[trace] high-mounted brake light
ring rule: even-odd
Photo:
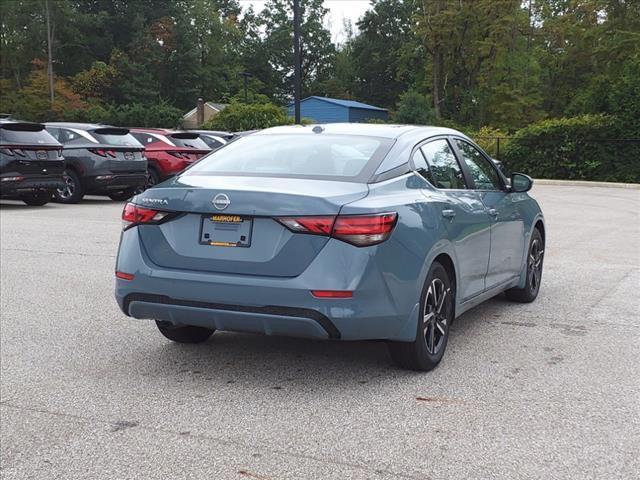
[[[145,224],[156,224],[167,218],[171,214],[168,212],[160,211],[138,206],[132,203],[127,203],[124,208],[122,213],[123,231],[136,225]]]
[[[397,212],[368,215],[321,216],[282,217],[275,219],[293,232],[329,236],[341,240],[359,247],[370,246],[381,243],[388,239],[397,222]]]

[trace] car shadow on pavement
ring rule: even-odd
[[[187,345],[168,342],[157,333],[156,344],[150,348],[131,353],[129,360],[137,365],[138,372],[146,377],[169,378],[174,377],[183,381],[211,384],[224,384],[245,383],[266,388],[280,389],[286,386],[297,389],[333,388],[338,389],[346,385],[363,384],[421,376],[423,372],[405,371],[396,366],[391,359],[385,341],[327,341],[226,332],[216,332],[207,342],[197,345]],[[453,326],[444,360],[437,370],[442,374],[448,367],[450,355],[465,355],[465,351],[471,348],[478,330],[483,330],[482,314],[477,316],[472,310],[459,318]],[[505,312],[506,305],[497,300],[488,307],[498,315]]]
[[[54,207],[57,205],[53,203],[49,203],[43,206],[31,206],[27,205],[21,201],[15,200],[4,200],[4,199],[0,201],[0,210],[39,210]]]

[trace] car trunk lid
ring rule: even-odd
[[[280,216],[305,215],[337,215],[343,205],[365,197],[369,191],[366,184],[343,182],[277,178],[188,176],[174,180],[167,188],[157,187],[147,191],[135,198],[134,202],[144,207],[184,213],[161,225],[142,225],[138,227],[143,246],[151,261],[160,267],[219,273],[288,277],[293,277],[302,273],[327,243],[329,237],[292,233],[273,218]]]

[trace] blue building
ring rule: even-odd
[[[371,119],[377,119],[388,120],[388,110],[355,101],[337,99],[315,96],[311,96],[301,100],[301,116],[312,120],[317,123],[338,123],[343,122],[352,123],[365,122]],[[294,117],[294,102],[288,105],[288,115]]]

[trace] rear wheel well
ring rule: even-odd
[[[160,182],[164,177],[162,170],[159,165],[158,162],[149,160],[147,164],[147,171],[149,172],[153,170],[157,177]]]
[[[542,238],[543,244],[544,246],[546,241],[544,224],[543,224],[542,220],[538,220],[535,225],[534,228],[538,230],[539,231]]]
[[[446,271],[450,281],[453,290],[454,298],[454,310],[455,308],[455,301],[457,293],[457,288],[455,267],[453,262],[450,256],[444,253],[437,256],[433,261],[439,263],[443,266]],[[455,317],[455,311],[454,313],[454,319]]]
[[[72,163],[69,163],[64,166],[65,170],[72,170],[80,179],[82,176],[82,174],[80,169],[76,164]]]

